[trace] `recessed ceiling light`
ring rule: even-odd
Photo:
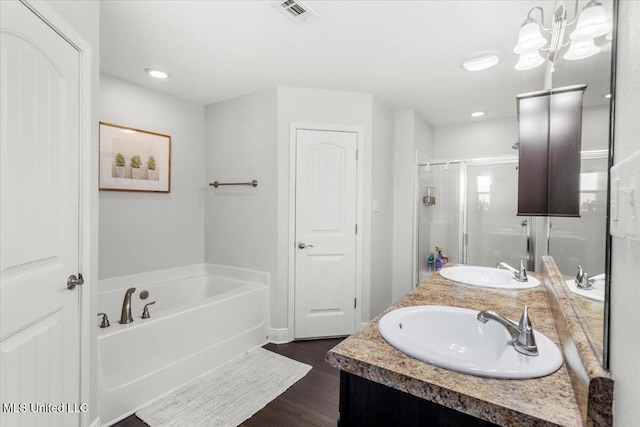
[[[467,58],[462,62],[462,66],[465,70],[470,71],[478,71],[487,69],[492,67],[498,64],[500,59],[497,54],[493,53],[482,53],[473,55]]]
[[[473,117],[480,117],[485,115],[487,113],[484,111],[476,111],[478,112],[474,112],[470,113],[470,116]]]
[[[146,68],[145,71],[151,76],[155,78],[161,79],[165,79],[171,76],[170,75],[170,74],[166,72],[159,70],[150,68]]]

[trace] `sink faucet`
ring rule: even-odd
[[[494,320],[507,329],[512,339],[511,343],[519,353],[529,356],[535,356],[539,355],[528,313],[528,307],[525,305],[523,314],[518,324],[492,311],[482,311],[478,313],[477,318],[481,323],[486,323],[490,320]]]
[[[131,296],[136,290],[136,288],[129,288],[125,293],[124,299],[122,304],[121,317],[119,323],[122,324],[127,324],[133,322],[133,319],[131,309]]]
[[[593,280],[590,279],[580,265],[578,265],[578,272],[575,281],[576,286],[580,289],[589,290],[587,289],[592,289],[593,285]]]
[[[498,263],[495,268],[501,269],[505,269],[513,273],[515,281],[524,282],[528,281],[526,270],[524,264],[524,260],[521,260],[520,269],[518,270],[503,262]]]

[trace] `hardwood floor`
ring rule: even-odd
[[[326,352],[342,341],[343,338],[318,340],[298,341],[286,344],[267,344],[263,348],[312,366],[312,368],[307,375],[249,419],[242,423],[241,427],[273,427],[316,426],[321,427],[337,425],[340,381],[338,370],[328,365],[324,360]],[[114,427],[142,427],[148,425],[134,415],[115,424]]]

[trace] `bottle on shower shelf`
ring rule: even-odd
[[[428,258],[428,260],[427,271],[432,272],[435,270],[435,256],[433,252],[431,252]]]
[[[436,250],[437,254],[435,261],[435,267],[436,271],[440,270],[443,267],[444,263],[444,258],[442,254],[442,252],[443,248],[439,246],[436,246]]]

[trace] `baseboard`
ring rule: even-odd
[[[282,344],[287,343],[292,341],[289,336],[289,332],[288,328],[268,328],[268,342],[276,344]]]

